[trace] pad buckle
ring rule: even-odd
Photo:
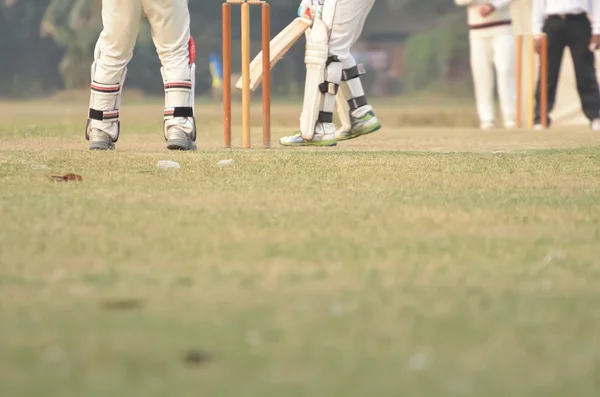
[[[339,88],[339,84],[337,84],[325,81],[325,82],[319,85],[320,92],[323,94],[337,95]]]

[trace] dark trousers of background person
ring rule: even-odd
[[[589,46],[592,34],[590,21],[584,13],[562,16],[548,16],[544,24],[543,31],[547,36],[548,48],[548,113],[552,112],[555,102],[559,75],[565,47],[569,47],[571,52],[576,76],[578,93],[580,97],[584,114],[590,121],[600,117],[600,94],[596,75],[594,53],[589,50]],[[540,87],[538,79],[536,94],[535,123],[540,125]]]

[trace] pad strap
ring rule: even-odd
[[[100,121],[111,121],[118,120],[119,116],[119,111],[117,110],[105,111],[94,109],[89,109],[89,119]]]
[[[368,104],[366,96],[365,97],[364,95],[359,97],[348,100],[348,103],[351,111],[355,110],[367,105]]]
[[[190,118],[194,117],[194,111],[193,107],[173,107],[175,108],[165,109],[164,114],[165,118],[166,117],[180,118],[178,117],[186,118]]]
[[[342,71],[342,81],[348,81],[353,79],[360,78],[360,76],[366,73],[364,66],[361,64],[350,68]]]
[[[327,123],[332,123],[333,121],[333,114],[332,112],[328,112],[320,111],[319,114],[318,118],[318,122]]]
[[[322,94],[326,94],[327,93],[333,95],[337,95],[339,88],[339,84],[332,83],[327,81],[325,81],[319,85],[319,89]]]
[[[328,57],[326,62],[326,66],[329,66],[331,63],[336,62],[340,62],[338,56],[333,55]]]

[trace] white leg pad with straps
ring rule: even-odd
[[[325,81],[325,72],[328,55],[328,31],[326,26],[320,18],[316,18],[306,45],[306,52],[305,56],[306,72],[305,88],[302,113],[300,119],[300,128],[303,138],[307,140],[312,140],[314,133],[316,124],[319,118],[319,113],[323,106],[323,96],[319,88]]]
[[[125,80],[128,68],[124,68],[120,76],[115,82],[113,78],[106,77],[111,74],[106,72],[95,61],[91,67],[91,90],[89,107],[88,120],[86,127],[86,139],[89,139],[89,135],[92,128],[104,131],[111,137],[114,142],[117,142],[120,132],[119,111],[121,103],[123,84]]]
[[[182,129],[195,141],[196,137],[196,129],[194,113],[195,71],[195,65],[193,62],[191,65],[177,69],[171,69],[161,68],[165,91],[164,130],[165,139],[168,139],[168,129],[173,126],[177,126]]]
[[[320,109],[318,121],[320,123],[333,123],[333,113],[336,106],[336,100],[342,75],[342,67],[340,62],[337,57],[332,56],[327,60],[326,73],[326,81],[318,88],[323,97],[322,108]],[[332,126],[332,130],[336,128]]]
[[[352,124],[350,113],[350,109],[348,103],[351,97],[349,95],[345,95],[343,90],[340,90],[336,96],[336,105],[338,116],[340,120],[341,124],[341,130],[346,132],[351,130]],[[308,41],[312,32],[310,27],[305,33],[306,40]],[[342,65],[343,68],[343,62]]]
[[[371,106],[368,103],[360,78],[365,72],[363,65],[357,65],[353,57],[350,56],[342,61],[343,70],[341,88],[341,96],[343,96],[348,105],[348,108],[354,117],[363,117],[367,112],[372,110]]]
[[[328,113],[332,114],[335,104],[335,96],[339,87],[339,79],[335,76],[340,74],[338,70],[339,61],[329,63],[329,38],[336,10],[337,0],[318,0],[317,15],[309,32],[306,33],[307,39],[305,61],[307,70],[302,114],[300,118],[300,128],[303,139],[312,140],[317,122],[330,122]],[[332,110],[325,111],[325,105]],[[334,64],[333,68],[329,68]]]

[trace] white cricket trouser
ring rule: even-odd
[[[190,19],[188,7],[188,0],[102,0],[102,12],[103,28],[98,43],[100,57],[96,62],[108,71],[112,71],[116,79],[120,78],[122,71],[131,59],[139,30],[142,12],[146,15],[152,28],[152,38],[163,66],[169,69],[176,69],[187,66],[189,62]]]
[[[351,48],[359,39],[364,27],[365,22],[374,4],[375,0],[337,0],[337,5],[329,41],[329,49],[330,55],[335,55],[343,62],[345,58],[349,58]]]
[[[470,41],[470,58],[475,92],[475,96],[479,118],[482,127],[491,127],[495,122],[494,79],[496,84],[505,127],[509,128],[514,127],[515,123],[516,90],[515,83],[514,58],[514,37],[512,33],[507,34],[505,30],[491,35],[481,35],[476,32],[471,32]],[[495,70],[496,79],[493,78]]]
[[[190,18],[188,6],[188,0],[102,0],[102,10],[103,30],[96,45],[95,58],[95,71],[94,80],[102,85],[122,84],[127,66],[132,57],[142,17],[142,13],[146,15],[151,26],[152,38],[163,67],[163,80],[176,82],[193,80],[193,69],[190,73]],[[92,126],[106,130],[114,139],[118,138],[117,134],[114,129],[109,127],[106,121],[92,120]],[[190,106],[190,99],[185,99],[175,103],[170,103],[170,107]],[[112,109],[97,109],[105,112]],[[190,125],[183,129],[190,130]],[[98,101],[100,107],[104,104]]]

